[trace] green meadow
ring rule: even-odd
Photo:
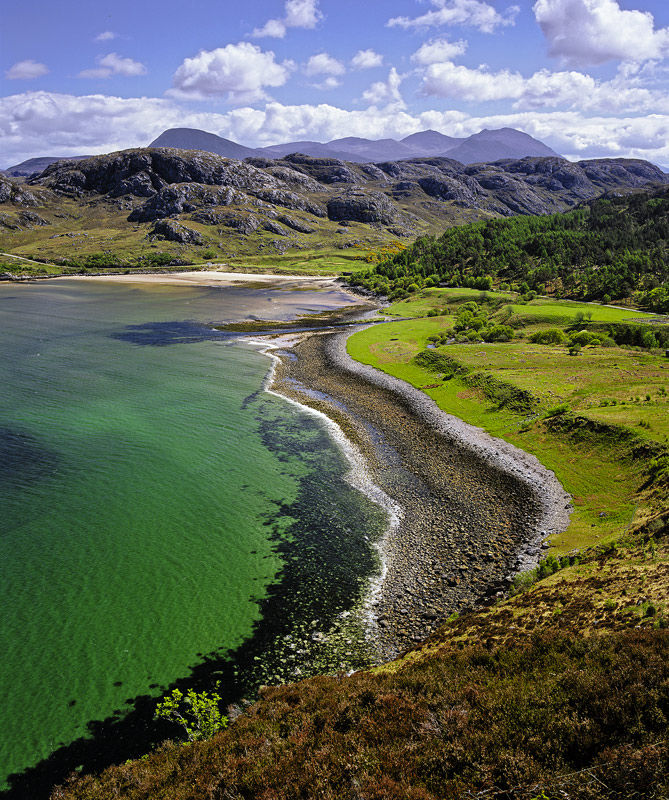
[[[669,435],[669,397],[666,390],[669,362],[661,349],[626,348],[618,346],[586,346],[574,357],[566,346],[534,344],[527,340],[534,332],[559,326],[565,333],[585,327],[604,337],[603,324],[649,318],[640,312],[606,306],[539,299],[521,304],[504,302],[513,296],[460,289],[429,289],[384,309],[384,313],[410,318],[368,328],[351,336],[347,346],[352,357],[404,380],[428,393],[441,409],[535,454],[544,465],[554,471],[573,499],[574,510],[568,530],[551,541],[556,553],[564,553],[615,539],[629,530],[642,504],[639,493],[648,479],[648,461],[633,456],[634,442],[646,442],[659,448],[666,446]],[[474,375],[486,374],[529,393],[534,400],[531,412],[514,410],[486,394],[462,375],[442,376],[438,370],[417,364],[414,358],[431,345],[435,354],[443,354]],[[458,306],[473,301],[487,310],[491,326],[500,318],[515,325],[514,339],[504,342],[464,342],[433,345],[436,336],[447,337],[457,319]],[[566,417],[586,420],[578,434],[563,430]],[[427,317],[433,309],[447,313]]]

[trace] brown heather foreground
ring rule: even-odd
[[[447,623],[424,644],[398,661],[377,669],[348,676],[311,678],[295,685],[263,688],[256,703],[245,708],[226,730],[209,740],[190,744],[168,742],[145,758],[106,770],[100,777],[80,776],[53,791],[52,800],[112,798],[195,799],[384,798],[505,798],[518,800],[572,798],[664,798],[669,796],[669,749],[667,739],[669,708],[669,633],[664,610],[669,608],[669,545],[666,526],[652,537],[632,534],[612,548],[587,550],[580,564],[550,576],[520,594]]]

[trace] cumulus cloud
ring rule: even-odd
[[[95,36],[94,41],[98,42],[109,41],[117,38],[117,34],[111,31],[105,31]]]
[[[564,62],[575,65],[598,64],[611,60],[645,61],[669,56],[669,28],[655,29],[653,14],[636,10],[622,10],[616,0],[537,0],[533,7],[535,17],[548,42],[550,55],[561,58]]]
[[[446,62],[466,52],[467,44],[463,39],[456,42],[451,42],[445,39],[435,39],[424,43],[411,57],[411,60],[421,65],[428,65],[442,62]]]
[[[304,68],[304,73],[309,76],[322,74],[331,75],[342,75],[346,71],[344,65],[339,61],[326,53],[321,53],[310,57]]]
[[[390,105],[382,110],[375,106],[351,111],[327,104],[311,105],[285,105],[273,101],[261,109],[250,107],[235,108],[224,114],[209,112],[193,112],[170,99],[160,98],[123,98],[100,95],[75,96],[45,92],[29,92],[0,99],[0,138],[3,142],[4,167],[51,151],[64,155],[109,152],[130,147],[144,146],[166,129],[172,127],[192,127],[210,131],[249,146],[258,146],[303,139],[326,141],[347,136],[371,138],[401,138],[421,130],[434,129],[452,136],[463,137],[487,128],[515,127],[543,141],[565,156],[573,159],[612,156],[644,158],[669,167],[669,110],[642,116],[610,115],[588,116],[576,111],[527,111],[474,117],[460,111],[428,111],[414,115]]]
[[[5,78],[12,80],[27,80],[32,79],[46,75],[49,71],[47,67],[43,64],[30,59],[15,63],[10,69],[5,72]]]
[[[330,76],[320,83],[315,83],[311,84],[312,87],[321,90],[330,90],[335,89],[341,86],[341,82],[337,78]]]
[[[491,72],[483,68],[472,69],[449,62],[430,64],[425,71],[420,92],[425,95],[454,98],[478,102],[520,97],[522,93],[525,81],[519,73],[506,70]]]
[[[270,19],[260,28],[256,28],[251,35],[257,38],[265,37],[284,38],[289,27],[313,29],[323,17],[318,8],[318,0],[286,0],[284,17],[280,19]]]
[[[404,76],[399,75],[394,66],[390,71],[386,81],[379,81],[372,84],[362,95],[362,99],[372,107],[387,106],[391,106],[395,108],[404,108],[405,104],[399,90],[402,81]]]
[[[77,77],[87,79],[107,79],[114,75],[119,75],[129,77],[141,76],[147,73],[146,67],[141,63],[130,58],[122,57],[115,53],[111,53],[97,58],[98,67],[81,71]]]
[[[265,87],[276,87],[284,85],[295,65],[292,61],[277,62],[273,51],[264,52],[258,47],[245,41],[209,51],[201,51],[194,57],[185,59],[176,72],[173,79],[173,88],[167,93],[174,97],[190,99],[202,99],[225,96],[232,103],[254,102],[266,98]]]
[[[553,72],[543,69],[526,78],[519,73],[506,70],[493,72],[484,67],[473,69],[450,62],[438,62],[429,64],[423,75],[420,91],[422,95],[456,99],[474,102],[505,100],[514,100],[513,109],[565,108],[604,112],[669,111],[669,99],[663,91],[652,91],[637,85],[629,77],[636,72],[623,67],[614,79],[607,81],[597,81],[592,76],[576,71]]]
[[[377,67],[383,65],[383,56],[370,49],[360,50],[355,54],[351,60],[351,66],[355,69],[364,69]]]
[[[491,33],[500,27],[514,24],[515,18],[519,11],[519,7],[514,5],[507,8],[504,14],[500,14],[493,6],[482,0],[430,0],[431,4],[437,8],[413,19],[405,16],[392,18],[386,24],[391,27],[414,28],[428,28],[448,25],[473,27],[485,33]]]
[[[287,0],[285,7],[286,15],[284,21],[287,27],[295,27],[311,29],[314,28],[322,17],[321,13],[317,7],[317,0]]]

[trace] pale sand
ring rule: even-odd
[[[309,286],[329,287],[335,285],[336,276],[329,277],[305,275],[288,275],[260,273],[225,272],[224,271],[189,271],[174,273],[149,273],[94,275],[58,276],[52,280],[100,281],[111,282],[149,284],[193,285],[210,286],[231,285],[243,283],[285,285],[289,285],[296,288],[302,285]]]

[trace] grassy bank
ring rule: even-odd
[[[460,289],[432,289],[385,309],[386,314],[419,317],[367,329],[349,338],[348,349],[353,358],[381,369],[424,390],[443,409],[533,454],[556,474],[574,500],[574,511],[568,531],[552,540],[551,544],[559,553],[604,542],[625,532],[639,514],[639,492],[648,478],[649,458],[634,457],[634,445],[646,441],[662,448],[669,438],[669,398],[666,393],[669,361],[661,350],[627,349],[616,346],[587,346],[574,358],[566,346],[535,344],[528,340],[538,331],[558,327],[566,333],[584,328],[604,337],[603,325],[647,318],[641,312],[604,306],[537,299],[521,305],[513,302],[514,295],[488,294]],[[472,301],[487,312],[489,324],[502,323],[514,325],[514,339],[504,342],[469,341],[438,346],[444,337],[455,337],[459,308]],[[487,390],[472,376],[492,376],[531,395],[530,406],[518,408]],[[554,420],[567,413],[584,420],[576,434]],[[465,374],[448,377],[439,355],[456,362]],[[435,364],[422,365],[414,358],[429,346],[434,347]]]

